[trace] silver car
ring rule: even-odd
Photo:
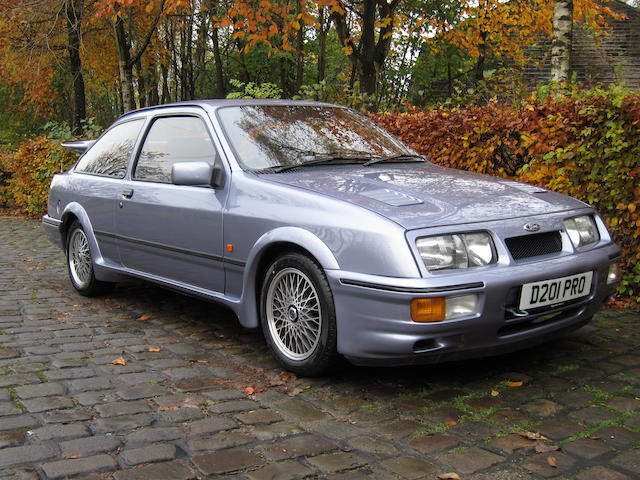
[[[67,147],[83,153],[73,168],[53,178],[43,225],[49,237],[65,250],[71,283],[82,296],[103,293],[124,277],[135,277],[225,304],[236,313],[242,326],[261,329],[276,359],[286,368],[304,376],[322,374],[342,355],[355,364],[398,365],[431,362],[501,353],[538,343],[584,325],[610,296],[617,280],[619,251],[595,209],[577,200],[526,184],[435,166],[359,113],[334,105],[309,102],[261,100],[208,100],[145,108],[123,115],[96,141],[71,142]]]

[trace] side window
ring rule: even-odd
[[[216,151],[205,124],[199,117],[177,116],[175,117],[161,117],[155,120],[151,126],[144,142],[134,173],[133,179],[166,183],[171,183],[171,168],[174,163],[192,161],[205,161],[213,165],[216,158]]]
[[[85,173],[105,176],[117,178],[123,178],[126,172],[129,159],[136,140],[142,126],[144,120],[140,119],[120,124],[115,126],[106,132],[81,158],[75,168],[75,171]]]

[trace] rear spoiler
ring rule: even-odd
[[[62,147],[70,151],[81,154],[91,147],[97,140],[81,140],[77,141],[72,141],[60,143]]]

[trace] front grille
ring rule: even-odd
[[[516,260],[560,252],[562,249],[562,239],[559,231],[554,231],[508,238],[504,240],[513,258]]]

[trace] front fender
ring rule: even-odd
[[[324,270],[339,270],[339,265],[334,255],[324,242],[311,232],[302,228],[289,226],[277,228],[266,233],[259,238],[251,249],[247,261],[243,280],[242,297],[238,314],[239,321],[245,328],[255,328],[259,326],[259,317],[257,297],[255,288],[258,271],[258,267],[263,256],[271,246],[280,243],[294,244],[310,253]]]

